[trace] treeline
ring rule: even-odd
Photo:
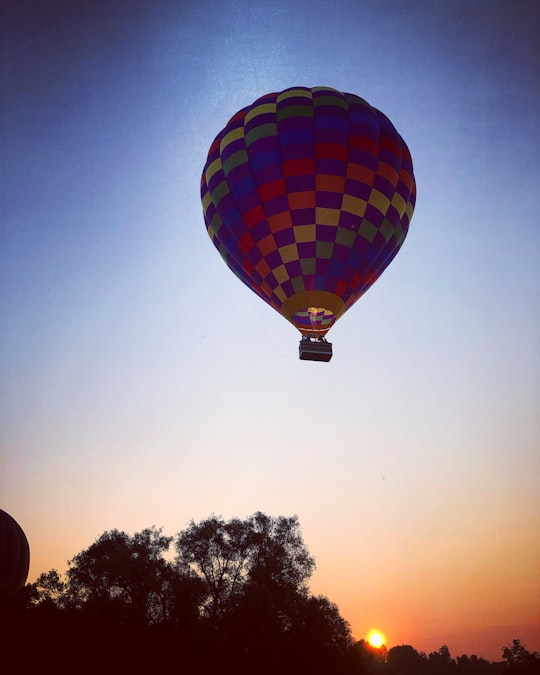
[[[540,672],[540,658],[515,640],[512,646],[503,649],[501,662],[491,663],[475,656],[452,658],[446,646],[428,656],[407,645],[376,649],[364,641],[354,642],[348,623],[342,618],[336,605],[324,596],[309,593],[308,583],[316,564],[303,542],[297,517],[271,517],[259,512],[244,520],[236,519],[226,521],[216,515],[189,526],[174,537],[162,535],[162,530],[152,527],[130,536],[119,530],[106,531],[88,548],[70,560],[64,576],[53,570],[42,574],[35,583],[29,584],[16,596],[1,598],[3,653],[22,672],[51,667],[57,672],[129,672],[169,668],[171,672],[303,675],[356,675],[382,673],[394,675],[513,673],[527,675]],[[174,555],[168,555],[172,543]]]
[[[358,642],[354,647],[363,649],[370,654],[367,658],[365,672],[392,675],[466,675],[527,674],[531,675],[540,673],[540,656],[535,652],[530,652],[515,638],[511,647],[501,647],[502,660],[498,662],[491,662],[475,655],[462,655],[454,659],[445,645],[438,650],[427,655],[423,652],[419,652],[409,645],[394,646],[387,651],[384,647],[379,650],[375,650],[367,645]]]

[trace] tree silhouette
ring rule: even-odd
[[[514,639],[511,647],[506,646],[502,648],[502,654],[504,659],[508,665],[510,674],[529,675],[540,673],[540,655],[536,652],[529,652],[521,643],[519,639]]]
[[[122,611],[133,620],[137,620],[144,624],[158,623],[167,619],[168,613],[168,596],[172,574],[169,564],[163,558],[163,553],[168,550],[173,537],[163,536],[160,530],[153,527],[131,536],[117,530],[106,532],[93,544],[87,550],[80,553],[69,562],[68,576],[68,593],[72,604],[79,607],[85,606],[106,611]]]
[[[461,675],[488,675],[493,672],[494,672],[497,666],[482,658],[480,658],[473,654],[472,656],[464,655],[458,656],[456,660],[457,666],[457,672]]]
[[[388,651],[385,645],[378,647],[373,646],[367,641],[362,639],[355,643],[353,648],[356,660],[363,672],[370,674],[381,673],[385,671],[387,659]]]
[[[443,675],[454,673],[457,664],[451,656],[449,648],[445,645],[442,645],[438,651],[429,654],[430,670],[438,674]]]
[[[309,555],[301,536],[297,516],[273,518],[259,512],[245,520],[233,519],[227,522],[215,515],[198,523],[191,522],[188,528],[179,534],[175,543],[177,554],[175,562],[180,573],[194,575],[202,581],[206,588],[201,604],[201,612],[216,626],[226,613],[236,610],[239,602],[247,595],[271,596],[273,603],[282,604],[289,598],[306,594],[307,582],[315,566],[314,559]]]
[[[182,575],[190,574],[199,579],[206,589],[201,598],[200,611],[212,630],[210,654],[214,654],[216,662],[227,659],[247,671],[272,672],[277,668],[283,672],[299,659],[299,652],[308,648],[306,644],[301,645],[302,626],[308,619],[309,609],[313,612],[306,585],[315,564],[304,544],[296,516],[274,518],[258,512],[245,520],[233,519],[228,522],[215,515],[199,523],[191,522],[188,528],[179,534],[175,544],[177,552],[176,565]],[[320,602],[319,614],[323,614],[337,625],[328,601],[312,600],[315,604]]]
[[[214,623],[229,609],[239,594],[248,573],[248,560],[250,553],[250,529],[247,523],[236,518],[226,523],[221,517],[213,516],[197,524],[192,521],[187,529],[179,534],[175,544],[177,552],[176,562],[177,568],[182,575],[193,575],[200,580],[206,592],[200,598],[201,612]]]
[[[315,567],[315,560],[309,554],[301,536],[299,522],[297,516],[272,518],[258,511],[248,520],[251,531],[252,555],[250,561],[250,581],[261,586],[278,586],[304,594],[307,589],[307,582]]]
[[[399,645],[389,649],[387,657],[387,664],[388,670],[391,675],[419,675],[427,670],[426,658],[410,645]]]
[[[124,672],[170,668],[201,674],[233,671],[238,675],[330,675],[540,675],[540,656],[528,650],[517,639],[502,651],[504,661],[491,663],[474,655],[453,659],[446,645],[426,656],[409,645],[375,648],[363,639],[354,644],[348,623],[341,617],[337,606],[324,596],[309,594],[308,582],[316,564],[303,542],[297,517],[274,517],[258,512],[247,518],[226,520],[214,515],[179,532],[174,539],[153,526],[131,536],[119,530],[106,531],[92,544],[69,561],[65,577],[51,569],[0,606],[0,630],[7,653],[20,659],[20,651],[11,648],[23,637],[31,648],[25,656],[26,671],[49,666],[57,672]],[[174,540],[176,554],[173,561],[165,556]]]
[[[48,572],[42,573],[34,583],[27,585],[29,602],[34,605],[39,604],[60,608],[66,607],[67,597],[66,593],[67,586],[56,569],[53,569]]]

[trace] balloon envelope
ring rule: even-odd
[[[250,288],[294,325],[304,336],[323,337],[332,326],[374,283],[398,252],[407,234],[415,203],[416,189],[410,152],[403,140],[387,117],[358,96],[325,87],[296,87],[263,96],[233,116],[212,143],[202,175],[201,192],[205,223],[211,239],[230,269]]]
[[[0,593],[13,593],[24,586],[28,575],[30,558],[28,541],[21,527],[8,513],[0,509]]]

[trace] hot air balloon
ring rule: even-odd
[[[333,347],[324,337],[337,320],[370,288],[394,258],[405,240],[415,205],[416,189],[410,150],[387,117],[359,96],[326,87],[296,87],[263,96],[234,115],[219,133],[210,148],[201,178],[201,194],[205,223],[209,236],[230,269],[253,291],[301,331],[299,354],[302,360],[330,361]]]
[[[0,594],[4,596],[12,594],[24,586],[28,575],[30,557],[28,541],[20,525],[6,512],[0,509]]]

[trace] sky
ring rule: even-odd
[[[8,0],[2,3],[0,75],[0,505],[22,525],[32,549],[29,582],[52,567],[65,572],[69,560],[114,527],[132,534],[154,524],[170,536],[210,514],[244,518],[259,510],[273,516],[298,514],[305,543],[318,564],[309,588],[335,602],[358,640],[375,627],[385,633],[388,647],[407,643],[428,654],[446,643],[454,657],[467,652],[499,661],[502,647],[518,637],[529,649],[540,650],[540,244],[538,205],[540,173],[540,5],[534,0],[273,0],[171,0],[59,1]],[[206,233],[199,196],[200,177],[211,141],[234,113],[263,94],[293,86],[321,85],[360,95],[390,118],[412,151],[418,202],[405,244],[386,272],[329,332],[335,353],[330,364],[298,360],[298,331],[248,289],[225,266]]]

